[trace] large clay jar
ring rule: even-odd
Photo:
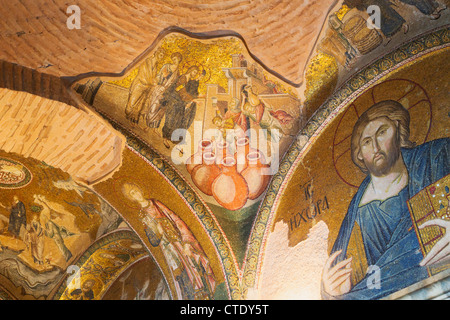
[[[250,152],[247,156],[248,164],[247,168],[244,169],[241,174],[246,181],[249,189],[249,194],[248,198],[251,200],[257,199],[266,189],[271,178],[270,171],[270,166],[261,163],[261,156],[259,152]]]
[[[191,156],[186,162],[186,168],[189,174],[192,175],[192,172],[195,167],[202,164],[203,162],[203,154],[210,152],[213,152],[213,144],[211,140],[201,140],[199,143],[198,149],[196,153]]]
[[[212,188],[213,195],[217,202],[226,209],[233,211],[241,209],[246,203],[248,199],[248,187],[244,178],[237,171],[235,157],[226,157],[223,161],[222,173],[217,177],[213,183]]]
[[[224,159],[227,157],[231,155],[231,151],[230,151],[228,142],[224,141],[218,141],[216,145],[216,163],[219,168],[222,168],[223,164],[222,164]]]
[[[247,155],[249,154],[250,150],[250,142],[248,137],[243,137],[245,138],[239,138],[236,142],[236,150],[235,157],[237,172],[240,173],[247,167]]]
[[[192,174],[192,179],[194,183],[201,191],[207,195],[212,196],[213,194],[212,189],[212,185],[214,181],[219,175],[221,172],[220,168],[216,164],[216,157],[214,153],[208,152],[210,153],[204,153],[203,158],[203,164],[197,166],[193,169]]]
[[[239,138],[236,142],[236,149],[235,158],[237,165],[236,164],[238,173],[242,173],[242,172],[248,165],[248,161],[247,157],[249,153],[255,152],[259,154],[260,156],[260,162],[264,164],[266,163],[265,157],[264,154],[257,149],[250,147],[250,141],[248,137],[243,137],[245,138]]]

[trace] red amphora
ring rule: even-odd
[[[250,142],[248,137],[243,137],[245,138],[240,138],[236,140],[236,150],[235,157],[237,172],[240,173],[247,167],[247,156],[250,151]]]
[[[219,168],[222,168],[223,166],[223,160],[231,155],[231,152],[229,148],[229,143],[225,141],[218,141],[216,144],[216,163]]]
[[[248,137],[244,137],[236,140],[236,149],[235,158],[237,165],[237,170],[240,174],[248,165],[248,160],[247,158],[249,153],[255,152],[259,154],[260,156],[260,162],[264,164],[265,162],[265,158],[262,152],[261,152],[257,149],[250,147],[250,140]]]
[[[214,153],[210,152],[203,154],[203,164],[196,166],[192,171],[191,177],[194,183],[201,191],[207,195],[211,196],[213,195],[212,188],[213,183],[218,176],[221,172],[220,168],[216,164],[216,157]]]
[[[269,183],[271,178],[270,171],[270,165],[263,164],[261,161],[261,152],[250,152],[247,156],[247,167],[243,170],[241,174],[245,180],[248,186],[249,192],[248,198],[251,200],[257,199],[266,189]]]
[[[203,162],[203,154],[210,152],[213,152],[213,144],[211,140],[201,140],[199,143],[197,152],[190,157],[186,162],[186,168],[189,174],[192,175],[192,172],[195,167],[202,164]]]
[[[214,180],[212,187],[212,193],[217,202],[226,209],[233,211],[241,209],[247,203],[249,190],[246,182],[242,175],[237,172],[236,165],[236,160],[232,157],[226,157],[222,163],[222,173]]]

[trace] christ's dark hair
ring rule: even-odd
[[[402,148],[412,148],[416,145],[409,140],[410,134],[410,116],[408,111],[399,102],[392,100],[384,100],[373,105],[362,114],[357,121],[353,129],[351,144],[351,154],[353,162],[365,173],[368,173],[367,168],[362,160],[358,159],[358,155],[360,154],[360,141],[362,133],[368,123],[379,118],[387,118],[396,124],[397,130],[398,145]]]

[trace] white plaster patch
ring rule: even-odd
[[[311,228],[307,239],[299,243],[294,247],[288,247],[288,225],[283,222],[277,223],[275,227],[274,232],[269,235],[258,289],[249,291],[249,296],[246,298],[253,298],[271,300],[284,300],[305,299],[312,300],[321,299],[320,289],[322,272],[325,262],[328,257],[328,238],[329,230],[327,224],[321,221]]]

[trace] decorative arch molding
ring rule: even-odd
[[[96,282],[93,289],[94,293],[94,299],[100,299],[114,281],[130,267],[139,261],[149,256],[149,252],[136,234],[130,230],[125,230],[121,229],[108,234],[98,240],[87,249],[81,256],[74,265],[73,271],[79,270],[78,273],[73,273],[72,276],[67,275],[53,296],[52,300],[62,300],[71,299],[71,293],[78,285],[82,285],[87,280],[95,280]],[[117,260],[118,263],[105,266],[99,264],[96,260],[100,255],[109,250],[117,254],[125,255],[127,259]]]
[[[15,300],[17,299],[13,297],[7,290],[2,287],[0,287],[0,300]]]
[[[213,214],[198,194],[172,165],[162,156],[150,146],[119,125],[113,122],[113,127],[120,132],[127,138],[126,147],[141,157],[149,165],[160,174],[179,195],[195,217],[199,220],[204,230],[213,244],[220,259],[222,270],[225,276],[227,287],[227,291],[230,298],[237,300],[242,299],[242,294],[240,290],[239,275],[239,268],[232,249],[226,236]]]

